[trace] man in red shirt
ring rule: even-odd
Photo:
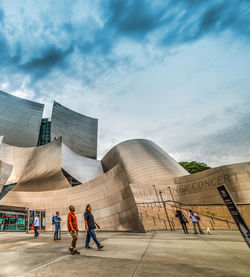
[[[76,242],[78,238],[78,232],[77,219],[75,213],[75,207],[72,205],[70,205],[69,208],[70,212],[68,213],[67,222],[68,231],[69,231],[72,237],[72,243],[70,248],[69,249],[69,250],[73,256],[75,254],[79,254],[81,253],[76,250]]]

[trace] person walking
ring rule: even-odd
[[[186,225],[188,222],[188,221],[184,215],[181,210],[176,210],[176,214],[175,217],[178,218],[179,218],[180,223],[182,226],[183,230],[185,234],[188,234],[188,230]]]
[[[38,237],[39,235],[38,229],[39,229],[40,224],[39,219],[37,215],[35,215],[34,224],[33,222],[34,230],[34,235],[35,233],[34,237]]]
[[[1,231],[4,231],[5,225],[5,219],[2,219],[1,227]]]
[[[78,232],[79,230],[77,224],[77,219],[75,213],[75,207],[72,205],[69,206],[69,211],[67,219],[67,224],[68,230],[72,238],[72,242],[70,247],[69,250],[73,256],[75,254],[79,254],[81,253],[76,250],[76,242],[78,238]]]
[[[94,229],[96,229],[96,225],[99,230],[100,228],[100,226],[94,221],[94,217],[91,212],[91,206],[89,203],[86,207],[84,215],[85,227],[85,228],[87,232],[86,237],[85,248],[87,249],[91,249],[90,245],[89,247],[90,239],[92,238],[96,244],[98,249],[99,250],[103,249],[104,246],[101,245],[96,236]]]
[[[197,213],[193,212],[190,208],[189,212],[189,216],[192,220],[194,230],[194,234],[198,234],[196,226],[197,226],[200,234],[204,234],[204,233],[201,228],[199,223],[200,219],[197,215]]]
[[[61,238],[61,237],[59,238],[60,229],[60,225],[61,219],[59,216],[59,211],[57,211],[56,214],[57,215],[53,217],[53,222],[55,226],[54,239],[55,240],[60,240]]]

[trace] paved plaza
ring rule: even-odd
[[[214,276],[224,276],[231,277],[250,276],[250,251],[238,231],[225,232],[221,231],[217,231],[209,235],[185,235],[180,232],[155,231],[144,234],[113,232],[98,232],[98,237],[105,247],[105,251],[97,251],[95,248],[90,250],[84,249],[84,239],[85,233],[80,233],[80,238],[78,241],[78,248],[82,253],[78,256],[73,256],[69,254],[68,249],[70,242],[70,237],[67,233],[63,233],[61,241],[54,242],[52,239],[53,233],[42,233],[38,239],[34,239],[32,234],[18,233],[0,233],[0,276],[63,276],[112,276],[116,277],[131,276],[139,277],[152,276]]]

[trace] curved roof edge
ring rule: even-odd
[[[12,100],[23,102],[30,103],[35,106],[40,107],[42,107],[43,109],[44,105],[44,104],[34,101],[22,98],[9,93],[5,92],[4,91],[0,90],[0,94],[2,94],[2,96],[10,97],[14,99]]]
[[[103,157],[102,161],[103,167],[105,172],[113,167],[117,164],[121,164],[125,172],[130,183],[143,184],[151,186],[152,184],[156,184],[165,182],[175,177],[179,177],[185,175],[190,175],[177,161],[161,148],[151,140],[143,139],[133,139],[122,142],[115,146]]]
[[[85,117],[85,118],[93,120],[97,120],[98,122],[98,119],[93,117],[88,116],[81,113],[75,111],[65,106],[54,100],[53,106],[56,105],[61,107],[65,110],[72,113],[77,116],[81,117]]]

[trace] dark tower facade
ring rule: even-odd
[[[48,118],[43,118],[41,122],[40,131],[37,146],[43,145],[49,143],[51,140],[51,120]]]

